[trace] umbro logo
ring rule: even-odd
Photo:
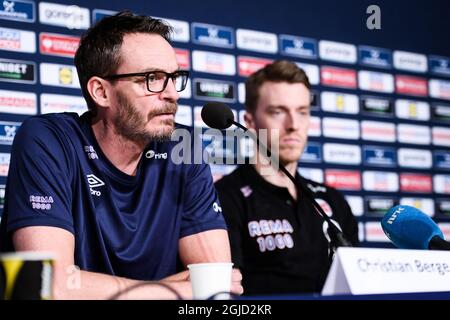
[[[89,174],[88,176],[87,174],[87,179],[90,189],[91,194],[97,196],[101,196],[101,192],[97,190],[93,189],[96,188],[98,188],[105,185],[105,183],[93,174]]]

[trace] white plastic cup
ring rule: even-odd
[[[229,299],[230,295],[229,294],[231,288],[232,274],[232,269],[233,263],[200,263],[196,264],[189,264],[188,267],[192,286],[193,298],[199,300],[203,300],[211,298],[218,299]]]

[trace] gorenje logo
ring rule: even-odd
[[[87,180],[89,185],[91,194],[97,196],[97,197],[101,196],[101,191],[96,190],[93,188],[98,188],[104,186],[105,184],[105,183],[93,174],[88,174],[87,176]]]
[[[36,83],[36,67],[34,62],[28,61],[14,60],[4,59],[0,58],[0,81],[14,82],[25,83],[29,83],[33,84]]]
[[[320,58],[324,60],[334,61],[344,63],[348,63],[352,64],[356,63],[357,59],[356,47],[354,45],[345,43],[329,41],[321,40],[319,43],[319,50]]]
[[[396,69],[422,73],[426,72],[428,68],[427,63],[427,59],[425,55],[408,52],[400,51],[394,51],[393,58],[394,62],[394,66]]]
[[[257,31],[244,29],[236,29],[237,43],[237,47],[240,49],[266,53],[270,53],[274,54],[278,52],[277,36],[276,34]]]
[[[90,25],[90,18],[89,9],[80,7],[73,5],[69,6],[52,3],[42,2],[39,5],[39,19],[40,23],[59,26],[66,27],[70,29],[88,29]]]
[[[25,22],[35,22],[35,9],[34,2],[21,0],[19,2],[18,0],[12,1],[4,0],[0,9],[0,19],[11,20]]]

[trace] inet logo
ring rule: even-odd
[[[89,174],[88,176],[87,174],[87,179],[90,189],[91,194],[97,196],[101,196],[101,192],[99,191],[94,189],[105,185],[105,183],[93,174]]]

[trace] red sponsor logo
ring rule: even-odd
[[[79,37],[70,36],[66,35],[61,35],[45,33],[40,33],[39,38],[39,44],[40,52],[43,54],[55,55],[59,56],[74,57],[76,51],[79,45],[80,39]]]
[[[397,75],[395,79],[397,93],[402,94],[406,94],[418,96],[427,96],[428,92],[428,88],[426,79],[417,77],[405,76],[401,75]]]
[[[338,189],[351,190],[357,190],[355,191],[361,190],[361,176],[360,172],[356,171],[338,170],[331,170],[325,170],[325,183],[330,186]]]
[[[330,86],[342,87],[355,89],[357,87],[356,72],[355,70],[339,68],[331,67],[321,67],[321,78],[322,84]]]
[[[401,191],[406,192],[415,192],[432,193],[432,179],[430,175],[418,174],[414,174],[404,173],[400,175],[400,181]]]
[[[273,61],[274,60],[248,57],[238,57],[238,72],[240,76],[246,77],[261,69],[268,64],[272,63]]]
[[[176,59],[179,67],[180,67],[180,69],[186,70],[190,69],[190,54],[189,50],[175,48]]]

